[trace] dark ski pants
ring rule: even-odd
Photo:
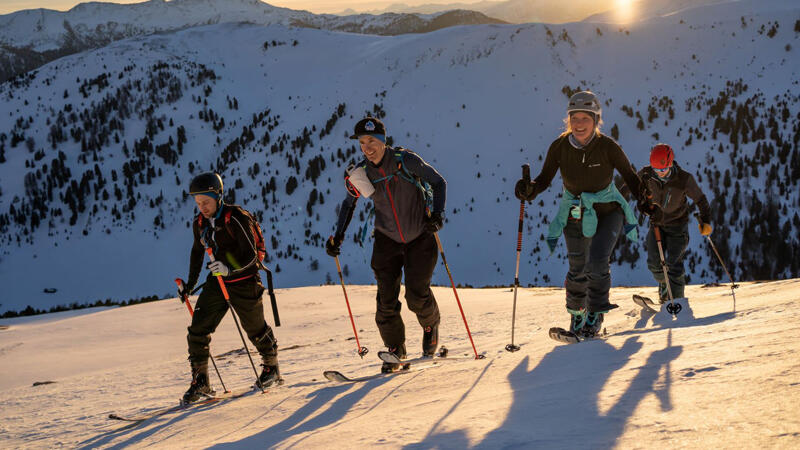
[[[660,226],[662,245],[668,270],[668,276],[671,290],[674,298],[685,297],[684,290],[686,284],[683,258],[689,242],[688,223],[678,225]],[[668,294],[654,231],[652,224],[647,235],[646,245],[648,254],[647,259],[648,268],[652,273],[654,278],[659,284],[659,296],[662,301],[669,301]]]
[[[396,242],[376,230],[371,264],[377,283],[377,301],[376,322],[384,344],[391,349],[405,344],[405,328],[400,314],[401,306],[399,299],[401,276],[405,272],[405,296],[409,309],[416,314],[419,323],[422,327],[437,326],[440,321],[440,313],[434,296],[430,288],[431,279],[438,258],[436,241],[433,235],[426,232],[414,240],[405,244]]]
[[[263,305],[261,297],[265,289],[255,275],[254,278],[226,284],[232,306],[238,316],[241,327],[262,357],[265,364],[270,365],[277,365],[277,343],[272,330],[264,319]],[[189,358],[193,365],[207,365],[211,335],[216,329],[228,310],[227,302],[223,296],[216,277],[209,276],[195,306],[195,311],[187,335]]]
[[[581,221],[570,220],[564,229],[564,233],[568,254],[569,269],[565,279],[566,299],[567,308],[576,310],[585,308],[589,312],[601,312],[610,310],[612,307],[608,300],[611,283],[610,272],[610,256],[622,229],[624,215],[621,209],[617,209],[604,215],[598,215],[598,223],[596,233],[592,238],[588,238],[583,235]]]

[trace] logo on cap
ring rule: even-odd
[[[375,125],[372,121],[368,121],[365,125],[365,130],[370,131],[374,131],[375,129]]]

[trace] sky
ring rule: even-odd
[[[340,12],[348,8],[359,10],[370,10],[382,8],[393,3],[403,3],[408,5],[453,3],[457,2],[472,3],[480,0],[398,0],[379,1],[357,0],[276,0],[265,2],[274,5],[294,9],[302,9],[317,13],[331,13]],[[0,14],[6,14],[21,10],[43,8],[64,11],[68,10],[82,1],[72,0],[0,0]],[[112,3],[128,4],[133,3],[141,3],[143,0],[116,0]]]

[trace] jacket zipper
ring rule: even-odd
[[[389,185],[389,179],[387,178],[384,182],[392,210],[398,229],[402,242],[406,244],[403,234],[399,221],[398,217],[390,190]],[[385,171],[381,168],[378,168],[383,176],[386,177]]]

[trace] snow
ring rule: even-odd
[[[321,377],[324,370],[335,369],[353,377],[378,371],[377,351],[382,349],[373,319],[375,286],[347,285],[361,343],[371,350],[364,360],[357,357],[340,285],[277,290],[283,326],[275,330],[282,349],[279,356],[286,385],[229,402],[169,414],[132,427],[106,418],[109,413],[132,414],[175,404],[189,382],[184,336],[189,314],[177,298],[53,319],[46,314],[0,330],[0,426],[5,448],[58,447],[104,448],[126,446],[168,448],[312,448],[385,446],[392,448],[574,448],[577,441],[593,448],[790,448],[799,446],[800,405],[797,321],[787,320],[800,298],[800,279],[740,284],[735,312],[729,286],[687,288],[691,309],[672,322],[666,313],[645,317],[629,298],[633,294],[654,295],[655,288],[613,288],[610,299],[621,306],[606,317],[607,338],[574,345],[557,344],[546,336],[549,326],[567,324],[563,288],[522,288],[518,297],[516,340],[522,350],[511,354],[503,349],[510,339],[511,289],[459,289],[459,293],[477,348],[487,359],[475,361],[450,287],[434,288],[443,317],[439,339],[454,359],[433,368],[356,384],[334,384]],[[226,316],[213,338],[212,349],[229,390],[247,386],[254,376],[245,355],[225,355],[242,347],[232,319]],[[403,308],[410,358],[419,355],[421,332],[412,314]],[[211,383],[219,390],[219,382],[212,370]],[[33,382],[55,382],[32,387]]]
[[[69,103],[79,112],[128,80],[147,80],[151,66],[164,62],[182,67],[171,72],[185,83],[183,99],[156,107],[155,117],[175,118],[175,126],[155,134],[154,144],[164,143],[183,124],[188,138],[185,152],[173,168],[154,158],[165,175],[137,188],[136,220],[113,221],[108,212],[121,202],[88,199],[87,209],[98,206],[99,214],[81,213],[75,226],[67,226],[68,211],[57,190],[49,208],[64,208],[67,216],[55,217],[52,230],[45,224],[29,237],[13,222],[0,249],[0,280],[6,288],[0,298],[0,312],[81,302],[170,294],[174,277],[186,277],[191,236],[185,224],[194,216],[194,205],[181,197],[190,178],[189,162],[206,171],[252,116],[269,108],[281,122],[270,134],[274,141],[284,133],[292,140],[306,127],[321,128],[339,103],[347,103],[346,113],[325,138],[312,137],[314,144],[302,157],[290,149],[276,155],[254,141],[222,174],[229,188],[238,177],[245,181],[236,199],[251,211],[264,213],[265,236],[278,238],[278,249],[268,248],[279,288],[318,284],[337,277],[319,242],[307,241],[304,231],[326,237],[333,231],[337,206],[346,195],[341,183],[342,163],[330,160],[339,148],[346,150],[353,144],[344,137],[360,117],[379,103],[386,112],[385,122],[396,143],[417,151],[448,179],[447,223],[441,235],[449,259],[460,262],[455,279],[473,286],[509,284],[513,276],[518,206],[510,191],[523,163],[530,163],[535,176],[550,142],[559,134],[566,98],[561,88],[581,86],[595,90],[604,102],[605,131],[618,124],[621,144],[635,166],[647,165],[647,154],[656,137],[673,145],[683,168],[700,174],[706,167],[722,172],[734,168],[727,155],[714,151],[721,142],[729,149],[729,135],[711,138],[705,110],[685,110],[688,99],[711,99],[731,81],[741,80],[751,88],[738,102],[759,91],[769,104],[793,91],[786,81],[797,79],[798,66],[785,46],[798,40],[785,0],[761,1],[742,28],[739,12],[724,21],[711,20],[713,7],[698,15],[687,12],[621,28],[598,24],[451,27],[434,33],[385,37],[271,26],[220,24],[120,41],[98,50],[63,58],[42,67],[30,87],[13,90],[8,83],[0,86],[7,114],[0,122],[0,131],[10,135],[16,116],[33,118],[26,132],[47,155],[30,170],[25,165],[34,160],[22,144],[5,150],[8,161],[0,165],[0,212],[8,211],[18,197],[25,198],[24,176],[56,157],[47,142],[49,108],[60,111]],[[548,257],[541,238],[561,189],[559,177],[527,210],[520,275],[523,285],[557,285],[563,276],[563,243]],[[353,220],[343,249],[342,264],[351,268],[353,283],[374,282],[368,266],[370,243],[362,248],[352,241],[363,221]],[[673,99],[677,116],[666,125],[666,113],[642,130],[620,110],[625,104],[646,116],[648,101],[663,96]],[[691,274],[693,282],[711,282],[718,262],[692,226],[690,248],[699,261]],[[641,250],[637,265],[615,264],[611,272],[615,285],[651,283]],[[110,181],[112,170],[120,174],[127,159],[113,140],[99,153],[102,175]],[[201,86],[191,87],[185,72],[199,62],[219,75],[207,99]],[[95,165],[78,161],[80,144],[70,140],[59,145],[75,178]],[[196,116],[202,106],[190,99],[202,97],[227,123],[218,134]],[[745,198],[767,200],[766,168],[761,175],[742,180]],[[144,135],[145,122],[134,115],[125,121],[123,140],[130,146]],[[81,82],[110,72],[110,87],[101,93],[92,88],[85,99],[78,91]],[[328,165],[314,184],[301,178],[310,158],[322,156]],[[731,255],[742,240],[743,229],[729,209]],[[325,204],[315,206],[311,217],[304,212],[307,199],[313,188],[325,193]],[[687,130],[702,121],[707,141],[698,139],[686,147]],[[781,132],[789,141],[799,102],[789,96],[790,119]],[[768,196],[794,208],[799,194],[796,190]],[[278,189],[275,200],[261,195],[261,186],[274,175]],[[297,175],[302,181],[293,195],[284,195],[288,176]],[[726,261],[737,279],[751,275],[732,258]],[[778,35],[768,39],[758,27],[779,22]],[[752,158],[759,141],[742,145],[738,156]],[[285,162],[290,151],[301,165],[299,174]],[[712,201],[714,187],[705,176],[700,185]],[[301,259],[275,253],[296,245]],[[263,169],[257,178],[245,176],[254,163]],[[148,202],[163,193],[164,204],[152,209]],[[274,40],[289,43],[264,50],[263,42]],[[239,110],[227,108],[227,97],[238,98]],[[166,229],[153,229],[154,217],[162,218]],[[261,124],[253,129],[258,138],[268,130]],[[42,292],[49,286],[59,290],[52,295]],[[557,37],[566,32],[573,44]],[[448,283],[441,273],[433,281]],[[309,269],[316,260],[320,270]]]

